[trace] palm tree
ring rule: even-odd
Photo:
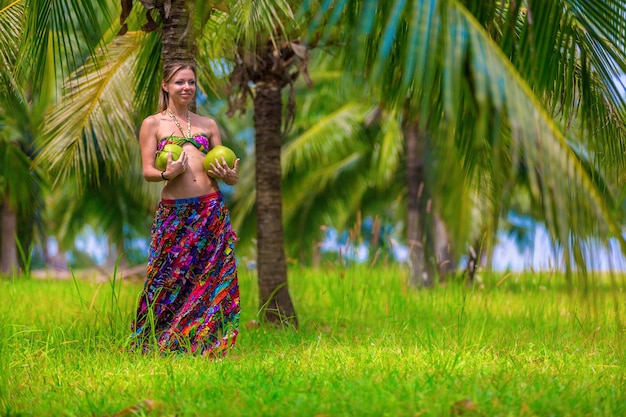
[[[451,258],[445,227],[438,222],[440,216],[434,216],[431,228],[422,227],[418,232],[410,229],[415,226],[424,224],[427,217],[427,196],[424,191],[424,153],[411,151],[411,146],[425,146],[417,142],[419,131],[402,117],[402,113],[383,111],[363,88],[342,88],[343,74],[341,68],[333,60],[332,55],[321,53],[312,57],[311,78],[315,80],[314,88],[307,91],[303,88],[297,89],[298,109],[292,131],[283,147],[283,187],[289,199],[284,202],[287,245],[291,256],[303,260],[309,259],[311,254],[303,255],[303,244],[313,242],[321,237],[320,225],[327,225],[341,230],[352,229],[358,222],[358,215],[377,217],[389,223],[398,221],[407,225],[409,241],[418,241],[420,245],[412,244],[412,263],[419,276],[425,276],[433,282],[436,268],[441,276],[456,270],[456,261]],[[253,206],[251,196],[252,184],[244,178],[242,186],[238,187],[235,204],[239,207],[235,221],[243,223],[250,219],[249,212]],[[393,208],[398,201],[407,204],[407,195],[416,197],[408,200],[421,204],[404,209]],[[428,231],[431,243],[427,252],[421,243]],[[397,180],[404,176],[417,174],[418,178],[409,178],[408,183]],[[426,262],[426,252],[430,257],[434,253],[438,262]],[[415,221],[407,220],[410,215],[416,216]]]
[[[31,246],[34,236],[43,234],[43,195],[46,185],[44,171],[33,163],[36,153],[36,138],[40,137],[42,121],[47,107],[55,98],[59,79],[76,65],[81,55],[94,49],[95,40],[85,34],[100,34],[100,19],[94,11],[106,1],[90,2],[77,1],[46,3],[27,0],[11,1],[0,1],[0,21],[3,29],[0,35],[0,85],[0,157],[3,161],[0,165],[1,202],[0,273],[6,273],[18,267],[18,244],[26,251]],[[56,36],[63,32],[64,37]]]
[[[308,88],[303,81],[296,85],[297,109],[294,124],[282,148],[282,185],[285,196],[283,217],[287,250],[290,256],[303,262],[310,262],[315,249],[312,244],[323,238],[322,226],[329,226],[341,231],[350,230],[351,239],[359,239],[358,232],[359,217],[369,216],[389,224],[406,224],[406,196],[411,193],[404,182],[397,180],[405,175],[408,155],[421,155],[421,153],[405,152],[404,138],[409,136],[410,129],[403,125],[402,115],[396,112],[385,112],[371,99],[370,94],[362,89],[345,88],[342,69],[331,54],[316,52],[311,57],[310,75],[315,82],[313,88]],[[233,218],[244,241],[251,234],[254,205],[254,182],[251,174],[244,170],[235,194],[236,214]],[[422,180],[408,181],[409,187],[415,185],[415,196]],[[453,262],[448,261],[443,265],[453,271]],[[370,251],[374,254],[378,249],[373,244]],[[421,262],[427,266],[434,266],[429,263]]]
[[[380,98],[384,106],[403,110],[428,140],[428,175],[432,192],[437,197],[450,194],[454,199],[437,199],[454,242],[469,241],[474,190],[479,190],[488,210],[485,229],[495,231],[500,212],[508,206],[512,197],[509,193],[520,174],[526,174],[528,195],[542,208],[543,218],[556,246],[562,248],[568,274],[575,264],[583,266],[585,240],[596,237],[608,247],[609,239],[616,238],[624,250],[626,245],[615,217],[612,194],[619,185],[617,174],[623,165],[622,139],[624,131],[623,101],[616,78],[626,67],[624,56],[625,33],[621,30],[624,14],[621,1],[478,2],[413,0],[389,2],[368,2],[349,0],[321,13],[315,21],[324,21],[325,16],[348,27],[343,29],[347,67],[356,72],[363,71],[371,83],[386,86]],[[586,162],[597,165],[602,156],[602,178],[591,176]],[[575,117],[581,124],[579,135],[572,135],[568,128]],[[610,184],[605,189],[598,186],[603,182]]]
[[[306,76],[307,48],[300,44],[301,31],[294,16],[289,1],[240,1],[231,3],[228,13],[224,13],[218,27],[209,34],[205,44],[210,46],[213,57],[223,57],[222,65],[216,64],[219,73],[229,73],[229,86],[228,93],[233,114],[246,108],[248,99],[252,100],[254,111],[255,145],[255,177],[257,237],[257,264],[261,306],[265,318],[271,322],[297,325],[296,313],[288,291],[282,208],[283,203],[281,183],[281,146],[291,120],[294,96],[290,96],[287,106],[283,106],[283,90],[287,87],[293,89],[293,83],[302,74]]]

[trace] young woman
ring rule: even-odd
[[[196,86],[196,71],[191,65],[180,64],[165,68],[158,112],[143,121],[139,134],[144,178],[149,182],[163,181],[164,185],[153,223],[146,279],[132,327],[131,345],[145,352],[157,349],[162,352],[182,352],[206,355],[223,355],[235,342],[239,327],[240,299],[234,251],[236,236],[231,227],[229,212],[218,184],[218,179],[230,185],[238,183],[238,158],[231,169],[223,159],[212,163],[209,171],[215,178],[209,176],[203,165],[204,156],[212,148],[221,144],[220,132],[215,120],[190,112],[189,105],[195,100]],[[178,157],[168,152],[165,166],[157,167],[157,154],[168,144],[180,145],[182,151]]]

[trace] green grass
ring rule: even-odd
[[[345,268],[329,265],[319,270],[290,268],[290,287],[301,325],[298,330],[251,325],[257,318],[256,275],[241,268],[242,324],[236,349],[225,359],[218,361],[186,356],[165,357],[130,353],[123,349],[141,282],[115,282],[103,283],[25,279],[0,282],[0,415],[7,416],[317,416],[613,416],[626,415],[626,380],[624,352],[616,324],[612,293],[603,288],[587,301],[570,294],[560,278],[539,274],[488,277],[480,290],[453,283],[426,291],[413,291],[406,286],[406,271],[398,266],[358,266]]]

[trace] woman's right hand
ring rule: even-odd
[[[172,160],[172,153],[168,151],[168,156],[166,168],[163,172],[163,176],[170,180],[176,177],[185,172],[188,166],[188,156],[187,154],[183,149],[178,160]]]

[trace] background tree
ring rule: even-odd
[[[609,189],[598,187],[604,181],[617,187],[615,174],[623,169],[622,143],[624,120],[622,101],[616,79],[625,68],[623,49],[625,34],[619,30],[624,14],[619,2],[498,2],[417,1],[369,2],[345,1],[320,14],[315,21],[334,20],[343,26],[347,68],[366,75],[370,83],[387,86],[380,102],[391,108],[403,108],[424,129],[430,142],[428,173],[431,191],[455,197],[441,202],[441,212],[455,242],[468,242],[471,235],[474,190],[479,190],[486,214],[483,218],[485,230],[496,231],[500,214],[510,199],[509,192],[520,172],[527,174],[529,196],[542,207],[542,217],[555,245],[563,250],[564,265],[569,273],[574,264],[583,265],[585,240],[597,237],[607,248],[612,237],[625,244],[613,213],[616,208]],[[600,154],[605,156],[603,174],[613,176],[600,179],[590,176],[585,161],[597,163]],[[579,136],[567,135],[568,124],[576,116],[583,126]],[[608,11],[606,21],[595,12],[600,9]]]
[[[94,50],[101,32],[101,16],[96,11],[106,2],[102,0],[93,2],[67,1],[56,1],[46,2],[23,0],[19,1],[0,1],[0,94],[0,209],[2,216],[0,243],[0,273],[7,273],[18,266],[17,244],[27,253],[36,236],[45,248],[43,208],[46,185],[44,171],[32,163],[37,153],[36,140],[41,134],[42,121],[48,105],[53,102],[57,93],[60,80],[81,62],[82,56]]]
[[[308,50],[298,42],[303,32],[294,17],[289,1],[241,1],[231,3],[215,31],[209,33],[205,43],[213,58],[221,57],[221,61],[214,62],[215,76],[229,73],[229,85],[228,94],[233,114],[246,108],[250,98],[254,108],[255,150],[255,192],[257,244],[257,262],[261,309],[265,318],[271,322],[297,325],[296,312],[288,292],[282,209],[283,201],[281,178],[281,148],[285,134],[292,120],[294,105],[293,84],[300,75],[306,76]],[[288,86],[291,92],[287,104],[283,103],[282,90]]]
[[[341,233],[350,230],[350,243],[358,245],[359,233],[355,228],[364,217],[366,224],[369,218],[378,221],[370,238],[388,236],[390,226],[393,237],[404,228],[422,223],[406,221],[412,210],[407,205],[407,198],[412,192],[417,203],[419,193],[424,194],[424,153],[410,151],[409,138],[411,126],[407,127],[401,113],[384,111],[373,101],[370,92],[362,87],[344,82],[344,73],[333,52],[316,51],[312,54],[309,71],[315,83],[311,89],[301,81],[296,84],[297,108],[293,126],[282,147],[282,170],[284,198],[284,217],[286,244],[289,256],[298,261],[310,264],[317,242],[325,238],[322,226],[334,227]],[[434,261],[424,262],[423,245],[412,244],[411,256],[422,255],[422,262],[414,262],[416,269],[428,268],[431,279],[454,272],[458,261],[451,258],[445,227],[436,215],[432,233],[444,233],[444,238],[431,235],[428,239],[432,247],[429,254],[435,253]],[[234,205],[236,209],[233,218],[243,242],[250,242],[254,231],[254,182],[252,172],[243,170],[235,195]],[[420,178],[407,181],[402,181],[411,171],[411,157],[421,160]],[[421,199],[423,211],[415,214],[427,219],[428,198],[424,195]],[[381,248],[371,241],[366,241],[372,258]],[[385,251],[391,251],[393,243],[386,239],[380,243]],[[451,198],[442,194],[441,198]]]
[[[609,191],[614,192],[622,160],[614,139],[622,128],[621,119],[613,117],[619,103],[611,65],[623,67],[622,57],[610,45],[620,45],[619,33],[601,39],[595,32],[602,22],[591,13],[589,17],[563,7],[562,2],[531,4],[534,21],[577,22],[545,36],[553,41],[544,43],[526,16],[526,9],[501,7],[501,2],[473,6],[470,10],[458,2],[435,2],[437,7],[418,1],[376,4],[378,14],[372,15],[355,0],[349,10],[338,4],[330,14],[322,14],[320,31],[312,35],[316,42],[324,40],[326,33],[363,36],[344,50],[353,54],[348,70],[365,68],[369,87],[379,85],[375,98],[387,114],[400,114],[399,121],[414,122],[416,114],[430,146],[427,157],[430,190],[435,197],[451,195],[452,199],[433,198],[457,249],[471,239],[476,207],[485,207],[486,230],[497,231],[497,220],[507,207],[509,196],[502,193],[524,176],[528,179],[517,189],[525,189],[536,206],[541,208],[556,245],[564,243],[568,257],[583,246],[580,240],[569,241],[569,222],[575,223],[574,236],[615,235],[619,228],[610,218],[611,205]],[[72,179],[85,185],[111,183],[105,176],[126,176],[139,158],[135,140],[138,120],[153,112],[161,76],[158,50],[162,38],[157,30],[144,35],[133,30],[118,38],[119,24],[113,24],[102,38],[107,47],[97,54],[67,82],[66,100],[52,111],[46,125],[49,140],[42,149],[42,161],[49,161],[58,185]],[[242,90],[233,89],[234,97],[246,97],[247,91],[256,95],[256,83],[249,73],[238,74],[236,65],[250,63],[250,72],[262,68],[245,49],[224,42],[228,39],[241,40],[247,35],[253,45],[279,45],[279,49],[259,49],[261,56],[271,50],[274,66],[263,67],[274,76],[283,64],[290,68],[284,73],[296,77],[304,66],[290,66],[307,56],[297,40],[302,32],[296,24],[291,32],[286,22],[276,28],[275,16],[289,17],[290,8],[280,3],[238,2],[229,12],[192,13],[192,23],[197,15],[201,47],[201,89],[218,88],[217,80],[231,74],[253,82],[240,84]],[[151,7],[149,23],[159,26],[168,2],[142,2]],[[132,29],[146,23],[145,8],[133,8],[126,19]],[[582,114],[581,135],[565,137],[570,119]],[[576,217],[603,221],[576,222],[573,216],[563,219],[553,214],[572,206],[577,208]],[[543,70],[548,62],[555,62],[553,45],[563,45],[555,71]],[[586,168],[601,153],[608,162],[603,170]],[[207,4],[194,1],[186,5],[203,11]],[[591,39],[581,30],[577,20],[590,27]],[[604,44],[608,55],[592,57]],[[285,33],[290,33],[291,43],[278,42]],[[249,36],[236,29],[245,21]],[[556,87],[559,80],[575,80],[572,84]],[[330,29],[323,25],[332,22],[343,23]],[[345,30],[344,22],[351,23],[356,30]],[[590,132],[596,132],[592,143],[586,142]],[[265,37],[251,35],[262,28]],[[276,95],[289,102],[291,94]],[[572,171],[571,180],[558,183]],[[515,71],[513,64],[527,70]],[[285,126],[282,117],[276,126]],[[157,201],[138,197],[137,201]]]

